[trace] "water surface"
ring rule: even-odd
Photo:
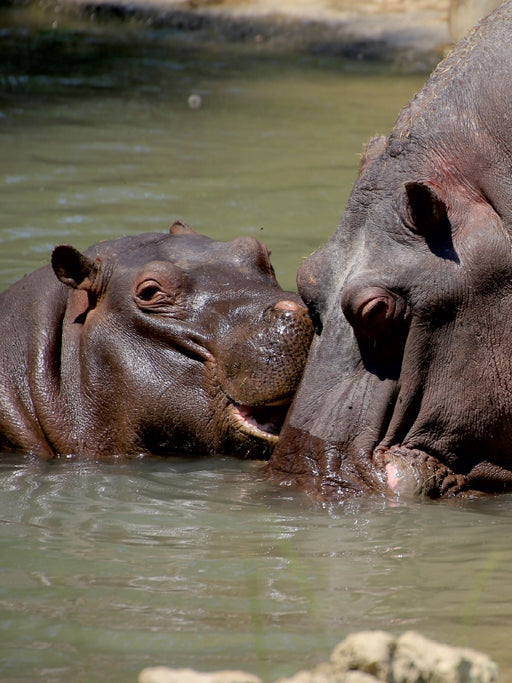
[[[435,639],[485,650],[500,663],[503,680],[512,680],[510,549],[512,496],[462,504],[390,504],[377,498],[330,510],[317,509],[297,493],[268,485],[256,465],[226,458],[151,460],[106,464],[60,460],[46,463],[4,454],[0,462],[0,680],[7,682],[135,682],[142,667],[159,664],[202,669],[243,668],[270,680],[327,658],[332,647],[352,630],[380,628],[397,633],[413,628]],[[214,238],[230,239],[242,234],[256,235],[271,247],[278,277],[285,287],[294,288],[297,264],[334,231],[356,174],[362,145],[371,135],[388,131],[399,109],[426,79],[333,60],[199,49],[166,41],[165,35],[114,34],[78,26],[67,32],[32,27],[15,58],[2,59],[0,113],[0,285],[2,289],[33,268],[46,264],[53,245],[64,242],[83,248],[95,241],[148,230],[165,230],[177,216]],[[2,36],[4,48],[20,18],[10,13]],[[202,107],[190,109],[189,95],[200,94]]]
[[[228,459],[152,461],[105,465],[64,462],[38,463],[5,457],[0,466],[0,550],[2,561],[0,588],[1,675],[3,681],[134,682],[141,667],[157,664],[212,670],[226,667],[243,668],[270,680],[326,658],[334,645],[352,630],[383,628],[397,634],[412,628],[442,641],[483,649],[498,660],[507,681],[512,667],[509,640],[511,612],[509,569],[512,558],[509,540],[512,511],[511,496],[463,505],[407,504],[392,507],[379,500],[356,502],[334,510],[316,509],[298,495],[266,484],[254,465]]]
[[[161,36],[147,37],[139,45],[134,34],[132,50],[117,34],[39,31],[35,33],[33,54],[18,53],[16,62],[4,56],[0,71],[0,83],[5,82],[0,101],[0,195],[3,210],[0,219],[0,284],[2,288],[31,268],[48,262],[49,252],[57,242],[73,242],[79,249],[101,239],[149,230],[162,231],[179,216],[197,230],[219,239],[230,239],[241,234],[254,234],[270,246],[281,285],[294,289],[296,268],[302,259],[321,244],[335,230],[355,177],[363,145],[373,134],[387,131],[401,107],[424,81],[426,76],[398,76],[333,60],[223,52],[166,44]],[[202,107],[192,110],[187,103],[191,95],[201,95]]]

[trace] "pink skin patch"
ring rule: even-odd
[[[387,482],[390,489],[394,491],[398,486],[400,479],[397,475],[395,467],[389,462],[385,467],[387,478]]]
[[[399,496],[413,497],[418,495],[421,489],[420,485],[412,467],[401,458],[391,456],[390,460],[386,463],[385,468],[386,477],[389,488],[393,493]]]
[[[274,309],[278,310],[282,310],[297,311],[301,308],[299,304],[293,301],[289,300],[281,300],[274,305]]]

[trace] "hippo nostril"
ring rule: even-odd
[[[308,308],[308,314],[312,324],[314,332],[316,335],[320,336],[322,332],[323,328],[323,324],[322,320],[321,313],[316,303],[308,303],[307,310]]]
[[[295,312],[300,311],[301,307],[298,303],[291,300],[281,300],[274,305],[274,309],[278,311],[290,311]]]

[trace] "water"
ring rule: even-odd
[[[159,664],[202,669],[243,668],[270,680],[327,658],[333,645],[354,630],[382,628],[397,633],[413,628],[435,639],[485,650],[500,663],[503,681],[512,680],[510,551],[511,496],[463,504],[412,504],[392,506],[377,498],[331,510],[317,509],[298,493],[268,485],[257,465],[225,458],[130,461],[122,463],[38,462],[22,456],[4,456],[0,461],[0,675],[2,682],[135,682],[142,667]],[[426,76],[398,74],[328,59],[273,57],[166,43],[166,35],[108,34],[101,28],[56,33],[31,24],[35,19],[23,15],[30,31],[15,60],[1,59],[0,142],[0,288],[48,261],[52,246],[63,241],[82,248],[98,240],[146,230],[164,230],[178,216],[212,237],[226,240],[241,234],[255,234],[271,247],[278,277],[285,287],[294,288],[296,265],[333,232],[353,183],[363,142],[375,133],[387,131],[400,108],[420,86]],[[7,26],[23,23],[16,13],[3,13]],[[202,108],[190,109],[189,95],[201,94]],[[4,31],[0,51],[13,35]]]
[[[265,484],[255,466],[228,459],[153,461],[106,465],[60,462],[44,464],[8,458],[1,463],[0,592],[1,675],[3,681],[136,681],[137,672],[146,665],[194,666],[202,670],[238,667],[258,673],[268,680],[325,659],[336,642],[353,630],[382,628],[397,633],[413,628],[442,641],[484,649],[499,661],[505,675],[512,667],[508,630],[511,618],[509,568],[512,557],[509,540],[512,511],[512,497],[464,505],[410,504],[391,508],[378,500],[355,503],[333,511],[315,509],[298,495]]]
[[[271,247],[278,277],[284,287],[295,288],[295,272],[301,260],[318,246],[334,231],[353,183],[363,145],[371,135],[388,130],[400,107],[423,82],[426,76],[393,76],[334,61],[248,55],[165,44],[163,36],[149,36],[151,44],[137,42],[137,34],[123,38],[73,31],[63,34],[38,31],[33,39],[33,53],[17,55],[23,72],[13,72],[12,61],[0,52],[0,82],[5,86],[0,102],[0,245],[0,289],[31,269],[48,262],[50,249],[58,242],[71,242],[80,249],[98,240],[149,230],[162,231],[179,216],[199,231],[223,240],[246,234],[256,235]],[[192,93],[202,96],[202,108],[192,110],[187,102]]]

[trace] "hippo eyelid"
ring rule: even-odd
[[[174,307],[176,303],[176,296],[167,291],[155,280],[146,280],[137,286],[135,294],[135,301],[140,309],[147,312],[162,312],[160,313],[170,312],[171,307]]]
[[[161,288],[158,282],[154,280],[149,280],[140,284],[137,288],[136,293],[136,297],[146,302],[150,301],[156,297],[161,290]]]

